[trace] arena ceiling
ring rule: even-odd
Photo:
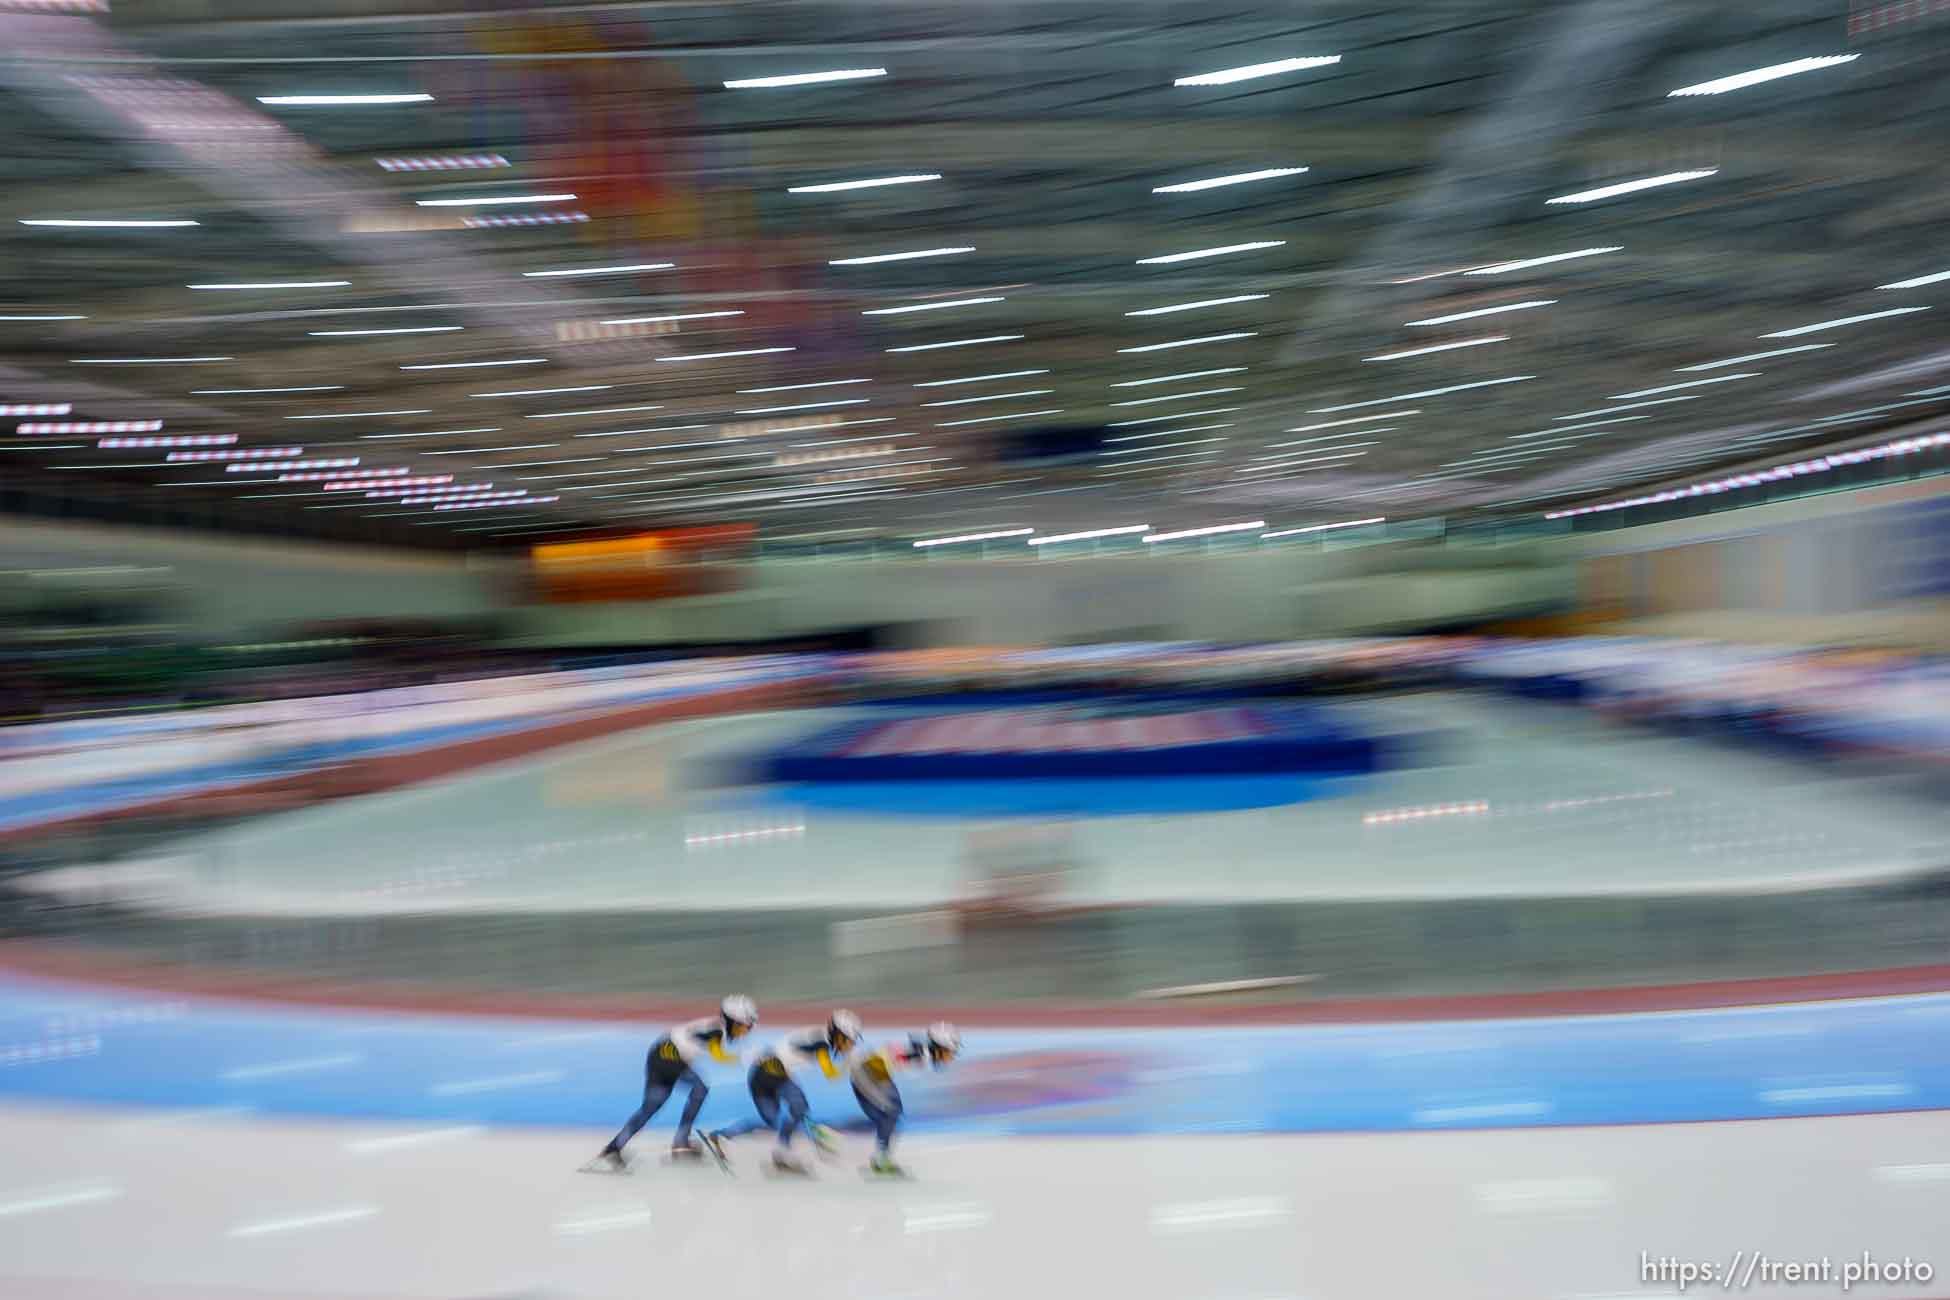
[[[172,518],[436,545],[496,546],[588,529],[752,519],[771,534],[854,526],[918,534],[1019,525],[1196,524],[1535,509],[1876,440],[1940,413],[1950,256],[1943,248],[1950,5],[1806,0],[1710,7],[1685,0],[1329,0],[539,4],[133,0],[0,0],[0,405],[68,407],[0,423],[0,474],[20,493],[169,511]],[[286,479],[267,470],[282,447],[372,480]],[[1713,94],[1670,92],[1805,58],[1835,62]],[[107,437],[235,439],[182,446],[99,446]],[[289,97],[409,96],[383,103],[276,103]],[[842,70],[864,75],[798,84],[737,84]]]

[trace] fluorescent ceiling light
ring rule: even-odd
[[[1362,358],[1363,362],[1387,361],[1508,341],[1509,336],[1483,336],[1474,338],[1374,355]]]
[[[1167,264],[1208,258],[1283,246],[1287,242],[1283,240],[1268,240],[1213,247],[1140,259],[1135,263],[1140,265]]]
[[[431,102],[435,98],[431,93],[409,93],[349,94],[306,94],[257,96],[257,101],[269,105],[292,106],[346,106],[383,105]]]
[[[498,154],[464,154],[460,155],[433,155],[402,157],[381,157],[373,159],[377,165],[388,172],[409,171],[437,171],[503,168],[511,165],[506,157]]]
[[[370,411],[289,415],[282,417],[288,420],[314,420],[364,418],[384,416],[412,415],[432,413],[430,409],[402,409],[398,410]]]
[[[316,386],[281,387],[277,388],[247,388],[200,390],[191,390],[192,395],[260,394],[269,393],[339,391],[343,389],[344,385],[322,385]]]
[[[1796,346],[1748,354],[1675,368],[1676,372],[1698,372],[1751,362],[1764,359],[1833,347],[1833,344],[1822,343]]]
[[[63,415],[72,414],[72,404],[65,402],[57,403],[0,403],[0,416]]]
[[[350,337],[419,334],[443,332],[457,332],[466,328],[459,326],[442,326],[438,327],[404,327],[340,330],[307,331],[307,337]]]
[[[1124,381],[1108,385],[1113,388],[1139,386],[1219,375],[1244,372],[1249,367],[1235,366],[1190,372],[1182,372],[1133,381]]]
[[[1713,385],[1760,376],[1762,372],[1741,372],[1707,379],[1691,381],[1638,390],[1612,396],[1609,400],[1619,400],[1652,396],[1694,387]]]
[[[1667,97],[1684,97],[1718,95],[1766,82],[1851,62],[1858,58],[1857,54],[1808,57],[1682,87],[1669,92]]]
[[[1240,386],[1227,386],[1123,401],[1110,403],[1113,407],[1125,407],[1196,398],[1233,392],[1244,391]]]
[[[659,362],[675,362],[738,357],[779,353],[795,351],[796,347],[786,346],[769,347],[696,354],[658,356],[654,359]]]
[[[1536,376],[1522,375],[1400,394],[1385,398],[1353,403],[1341,404],[1324,408],[1310,408],[1307,413],[1314,414],[1327,414],[1379,405],[1386,405],[1401,401],[1444,395],[1455,392],[1532,380]]]
[[[1545,201],[1551,205],[1575,205],[1717,175],[1717,168],[1675,172],[1623,182],[1555,197]]]
[[[475,433],[494,432],[499,431],[499,426],[485,426],[446,430],[405,433],[372,434],[360,435],[361,440],[386,440],[413,439]]]
[[[419,454],[431,456],[470,455],[488,455],[520,450],[545,449],[557,447],[559,443],[545,443],[541,444],[520,444],[492,447],[427,451]]]
[[[264,282],[193,283],[187,285],[188,289],[204,291],[228,291],[346,287],[352,282],[344,280],[324,280],[318,281]]]
[[[787,193],[829,193],[928,182],[942,179],[941,175],[936,173],[900,175],[841,182],[835,182],[811,185],[788,187]]]
[[[1224,422],[1169,430],[1154,431],[1135,435],[1124,435],[1105,439],[1105,443],[1113,443],[1148,440],[1182,434],[1234,427],[1231,423]]]
[[[1126,312],[1126,316],[1153,316],[1264,299],[1271,295],[1263,293],[1254,293],[1183,303]]]
[[[1018,412],[971,418],[938,423],[934,426],[939,428],[963,426],[973,424],[1021,419],[1063,413],[1062,408],[1049,408],[1032,411]]]
[[[199,221],[186,219],[150,220],[144,219],[20,219],[19,224],[38,227],[73,228],[168,228],[191,227],[200,225]]]
[[[1651,417],[1636,415],[1629,415],[1564,425],[1532,432],[1508,436],[1510,440],[1521,440],[1539,437],[1554,437],[1573,430],[1604,426],[1626,422],[1641,421]]]
[[[427,363],[402,365],[398,368],[405,371],[440,370],[458,368],[475,368],[517,366],[547,363],[548,358],[527,358],[451,363]]]
[[[1052,389],[1038,389],[1036,390],[1015,390],[1007,392],[988,394],[958,399],[949,399],[922,403],[922,407],[945,407],[996,400],[1019,398],[1034,395],[1046,395],[1056,391]]]
[[[166,462],[218,462],[236,460],[269,459],[287,460],[302,456],[304,448],[300,447],[280,447],[243,450],[237,449],[222,451],[179,451],[166,453]]]
[[[1122,456],[1144,454],[1167,450],[1174,448],[1222,443],[1229,440],[1226,436],[1201,439],[1189,439],[1181,442],[1161,443],[1140,447],[1119,449],[1102,453],[1106,456]]]
[[[1253,521],[1180,530],[1171,532],[1149,534],[1142,539],[1145,544],[1265,528],[1265,520]]]
[[[612,385],[601,384],[595,385],[517,390],[499,390],[468,394],[474,398],[491,398],[534,395],[543,395],[576,392],[601,391],[611,389]]]
[[[1334,427],[1407,417],[1419,414],[1418,409],[1410,409],[1319,423],[1289,428],[1281,431],[1286,433],[1308,432]]]
[[[1554,304],[1559,300],[1532,300],[1522,302],[1449,314],[1406,322],[1406,327],[1419,327],[1436,326],[1505,313],[1539,308]]]
[[[601,438],[639,434],[694,430],[714,427],[709,424],[691,424],[693,425],[641,427],[619,430],[579,433],[572,436],[580,438]],[[717,443],[701,443],[699,444],[676,444],[682,446],[721,445]]]
[[[233,434],[212,435],[169,435],[153,437],[108,438],[97,442],[97,448],[116,448],[227,445],[237,443],[239,435]]]
[[[743,316],[745,312],[741,310],[718,311],[606,319],[599,323],[607,325],[619,325],[641,323],[655,323]]]
[[[1243,173],[1232,174],[1153,188],[1152,193],[1186,193],[1307,173],[1309,168],[1302,166],[1296,167],[1265,169]]]
[[[996,342],[1020,340],[1026,336],[1020,334],[1006,334],[917,345],[911,345],[885,349],[890,353],[906,353],[951,348]]]
[[[1221,341],[1227,341],[1258,336],[1256,331],[1239,331],[1206,336],[1202,336],[1156,344],[1117,349],[1120,354],[1131,354],[1152,352]]]
[[[962,535],[918,540],[912,543],[913,548],[922,548],[1019,536],[1026,536],[1033,533],[1033,528],[1014,528]]]
[[[1148,532],[1151,526],[1147,524],[1122,526],[1055,535],[1033,536],[1029,538],[1027,544],[1032,545],[1052,544],[1114,536]]]
[[[411,489],[433,489],[453,482],[453,474],[396,477],[383,480],[383,491],[399,492]],[[373,486],[365,480],[354,479],[349,481],[338,481],[326,483],[324,491],[367,491]]]
[[[545,419],[583,417],[601,414],[638,412],[664,409],[663,404],[648,404],[609,408],[589,408],[559,412],[531,414],[524,417],[530,419]]]
[[[0,321],[9,322],[34,322],[79,320],[88,319],[87,315],[75,314],[9,314],[0,316]]]
[[[1296,71],[1338,64],[1342,60],[1340,55],[1295,57],[1270,62],[1246,65],[1175,79],[1174,86],[1223,85]]]
[[[19,435],[58,435],[148,433],[160,431],[165,423],[160,419],[112,421],[42,421],[24,422],[17,425],[15,431]]]
[[[1929,310],[1928,306],[1909,306],[1825,321],[1769,333],[1758,336],[1762,338],[1787,338],[1899,315]]]
[[[952,246],[903,252],[830,260],[828,265],[839,266],[864,265],[967,254],[976,251],[973,246]]]
[[[1096,470],[1096,477],[1111,477],[1150,472],[1135,467],[1196,460],[1216,453],[1216,449],[1203,452],[1178,453],[1118,463],[1121,468]],[[1173,464],[1173,469],[1203,468],[1180,464]]]
[[[721,83],[727,88],[737,89],[786,87],[875,78],[888,75],[885,68],[847,69],[730,80]]]
[[[1232,412],[1243,408],[1208,408],[1192,411],[1181,411],[1163,415],[1123,421],[1111,422],[1108,427],[1131,427],[1146,424],[1178,420],[1211,414]]]
[[[1572,413],[1554,418],[1558,420],[1574,420],[1593,415],[1603,416],[1616,412],[1658,406],[1682,401],[1699,400],[1699,394],[1688,394],[1674,397],[1667,397],[1602,408],[1598,408]]]
[[[1881,290],[1916,288],[1950,279],[1950,270],[1921,276],[1877,286]]]
[[[992,303],[1006,301],[1004,297],[994,296],[992,297],[977,297],[889,308],[865,310],[860,314],[869,316],[912,313],[959,307]]]
[[[1265,444],[1268,450],[1333,442],[1341,442],[1346,439],[1367,437],[1371,435],[1393,431],[1394,426],[1385,425],[1369,427],[1337,434],[1317,435],[1313,437],[1274,444]],[[1356,446],[1373,445],[1368,443],[1354,443],[1345,445]]]
[[[231,361],[235,358],[228,356],[190,356],[186,357],[141,358],[102,358],[73,360],[70,364],[188,364]]]
[[[232,463],[226,467],[229,473],[273,473],[296,469],[335,468],[360,465],[360,457],[333,457],[304,460],[286,460],[271,464],[256,464]],[[390,473],[405,473],[404,469],[397,471],[384,471]]]
[[[849,405],[867,404],[871,399],[830,399],[822,401],[737,410],[733,414],[744,415],[768,414],[803,410],[818,409]]]
[[[911,386],[918,388],[923,388],[954,385],[1044,374],[1051,373],[1046,369],[1031,369],[1008,372],[1002,372],[934,381],[918,382]]]
[[[1367,441],[1347,443],[1338,441],[1349,436],[1357,437],[1389,431],[1389,426],[1379,428],[1363,430],[1353,434],[1329,435],[1321,439],[1305,440],[1286,445],[1302,445],[1309,442],[1330,441],[1339,442],[1337,446],[1317,447],[1311,451],[1301,453],[1302,459],[1338,455],[1353,449],[1380,445],[1378,441]],[[1293,463],[1293,458],[1261,454],[1251,458],[1260,461],[1277,461],[1283,464]]]
[[[1466,275],[1475,276],[1499,275],[1565,261],[1622,251],[1622,246],[1596,246],[1568,252],[1494,264],[1466,271]]]
[[[675,263],[661,262],[657,263],[629,264],[581,268],[557,269],[522,273],[525,278],[546,278],[591,276],[675,269]]]
[[[757,394],[866,383],[874,382],[869,379],[859,378],[828,381],[821,381],[738,390],[734,390],[740,394]]]
[[[1852,465],[1950,444],[1950,434],[1939,433],[1818,457],[1812,459],[1680,488],[1665,490],[1652,495],[1556,511],[1546,515],[1550,520],[1722,492],[1786,478],[1826,472],[1843,465]]]
[[[1261,540],[1376,524],[1386,522],[1386,517],[1377,517],[1274,531],[1261,534]]]
[[[1350,459],[1364,457],[1369,453],[1364,450],[1351,450],[1347,451],[1330,452],[1306,457],[1250,466],[1239,469],[1238,473],[1252,473],[1291,468],[1299,466],[1328,464]]]
[[[447,207],[494,206],[574,201],[578,195],[565,192],[509,195],[497,195],[421,200],[416,201],[416,206]]]

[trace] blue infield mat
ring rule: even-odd
[[[1214,1132],[1403,1131],[1736,1120],[1950,1108],[1950,993],[1752,1008],[1529,1020],[1221,1029],[967,1029],[967,1057],[950,1071],[903,1080],[911,1119],[920,1130],[998,1135],[1182,1134]],[[41,980],[0,980],[0,1098],[7,1102],[234,1109],[271,1116],[398,1120],[610,1130],[637,1105],[645,1050],[662,1027],[293,1008],[158,998]],[[704,1124],[723,1123],[749,1110],[740,1070],[712,1065]],[[858,1114],[844,1083],[817,1081],[808,1089],[816,1117],[845,1122]],[[919,1027],[869,1022],[869,1042]],[[759,1042],[794,1027],[766,1025]]]

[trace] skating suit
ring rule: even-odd
[[[698,1019],[676,1027],[657,1040],[650,1049],[646,1073],[660,1083],[674,1083],[704,1057],[726,1064],[735,1064],[737,1059],[726,1050],[726,1031],[721,1018],[713,1016]]]

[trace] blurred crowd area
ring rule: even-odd
[[[305,805],[386,787],[324,778],[423,747],[620,717],[650,701],[758,686],[782,690],[775,704],[972,703],[1171,709],[1197,699],[1392,698],[1403,708],[1442,692],[1517,704],[1521,718],[1568,719],[1606,755],[1613,738],[1652,729],[1781,760],[1810,801],[1872,787],[1933,818],[1950,749],[1950,661],[1924,654],[1777,648],[1646,638],[1397,637],[1238,645],[1175,643],[871,652],[808,644],[746,653],[539,653],[371,627],[262,649],[145,648],[196,669],[111,691],[16,690],[35,707],[0,730],[0,934],[57,939],[111,951],[316,979],[374,979],[594,993],[631,988],[708,992],[714,981],[766,981],[853,998],[897,982],[939,996],[1119,996],[1130,988],[1291,971],[1298,955],[1335,981],[1256,994],[1267,998],[1490,990],[1840,971],[1929,960],[1950,934],[1950,902],[1926,853],[1888,883],[1730,897],[1476,900],[1068,909],[1049,894],[1072,868],[1061,823],[994,828],[968,838],[966,867],[989,888],[968,916],[986,926],[980,942],[839,959],[827,927],[865,913],[747,911],[735,887],[700,914],[405,913],[360,919],[194,916],[129,905],[144,865],[200,850],[211,833]],[[528,826],[512,807],[505,826],[428,826],[402,889],[446,888],[486,870],[467,844],[561,833]],[[691,779],[677,759],[651,773],[580,769],[561,780],[624,782],[604,797],[647,811]],[[506,869],[540,874],[616,848],[590,846],[604,826],[595,807],[554,857],[521,858]],[[1434,817],[1432,836],[1472,809],[1437,803],[1394,810],[1384,821]],[[794,870],[819,871],[800,823],[776,850]],[[708,873],[711,864],[643,849],[658,870]],[[175,791],[233,788],[237,797],[183,804]],[[1702,788],[1688,795],[1722,821],[1724,794]],[[762,973],[735,964],[765,953]]]
[[[238,646],[132,645],[19,653],[7,664],[3,719],[21,730],[0,734],[0,757],[61,747],[49,725],[85,716],[150,715],[140,732],[145,737],[176,728],[203,730],[219,721],[198,712],[218,706],[231,724],[291,723],[469,698],[543,696],[576,679],[618,671],[685,678],[687,668],[794,662],[823,700],[1050,692],[1303,694],[1469,685],[1582,704],[1612,714],[1683,724],[1714,724],[1816,745],[1950,758],[1950,657],[1900,651],[1759,646],[1646,637],[1496,638],[1467,636],[1337,639],[1240,646],[1193,643],[1145,643],[1066,648],[976,648],[861,653],[808,641],[765,647],[549,652],[500,648],[465,635],[394,627],[320,629],[286,642]],[[136,735],[94,728],[90,736]]]

